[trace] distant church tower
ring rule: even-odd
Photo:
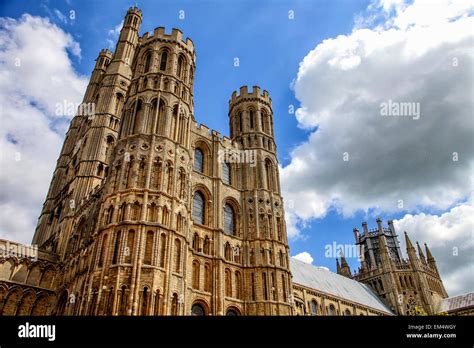
[[[72,120],[37,227],[33,242],[42,249],[57,254],[61,263],[56,280],[58,301],[52,313],[80,315],[289,315],[293,313],[291,276],[289,268],[289,254],[273,130],[272,102],[267,92],[255,87],[250,91],[245,87],[232,94],[229,104],[230,139],[197,123],[194,117],[193,87],[196,57],[194,43],[175,28],[169,35],[160,27],[139,37],[142,14],[138,8],[129,8],[114,53],[104,50],[100,52],[83,100],[95,106],[94,115],[78,115]]]
[[[438,302],[447,296],[434,259],[427,245],[425,243],[426,259],[421,248],[417,242],[418,255],[406,232],[405,237],[407,249],[408,259],[404,259],[401,252],[397,235],[392,221],[388,220],[388,228],[382,226],[382,219],[377,219],[377,229],[369,230],[366,222],[362,223],[364,233],[360,234],[358,229],[354,228],[355,243],[360,249],[362,262],[357,274],[352,275],[338,265],[338,273],[369,285],[394,312],[400,315],[414,315],[424,313],[430,315],[434,314]]]

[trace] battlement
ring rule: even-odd
[[[113,58],[113,52],[108,49],[101,49],[100,54],[99,52],[99,57],[105,56],[109,58]]]
[[[234,147],[234,145],[233,141],[229,137],[221,135],[220,131],[213,130],[203,124],[196,124],[195,130],[193,131],[199,135],[206,138],[207,139],[213,141],[211,140],[219,139],[225,147]]]
[[[172,28],[171,34],[165,34],[165,27],[157,27],[153,33],[147,32],[141,37],[142,44],[149,40],[153,40],[157,39],[171,41],[182,44],[186,46],[188,50],[194,53],[194,43],[189,37],[184,40],[182,31],[176,28]]]
[[[243,86],[239,88],[241,89],[240,90],[238,95],[236,90],[233,92],[230,100],[229,101],[229,105],[234,104],[244,100],[245,99],[253,99],[258,98],[271,105],[272,102],[270,97],[268,91],[264,90],[262,94],[261,90],[259,86],[253,86],[252,88],[252,92],[249,93],[248,88],[248,86]]]
[[[142,10],[135,6],[128,8],[127,14],[133,13],[141,17],[142,17]]]

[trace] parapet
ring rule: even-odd
[[[229,101],[229,105],[235,104],[241,101],[248,99],[255,99],[257,98],[264,102],[265,102],[271,105],[272,101],[267,90],[264,90],[262,94],[261,90],[259,86],[254,86],[253,85],[252,90],[249,94],[248,87],[243,85],[240,89],[239,94],[237,94],[237,90],[233,92],[230,100]]]
[[[133,13],[141,17],[142,17],[142,13],[141,9],[137,8],[139,7],[133,6],[128,9],[127,14],[132,13]]]
[[[105,56],[112,59],[113,57],[113,53],[108,49],[101,49],[100,54],[99,52],[99,57]]]
[[[154,30],[153,34],[146,32],[141,38],[143,44],[148,40],[158,39],[170,41],[179,43],[185,45],[188,50],[194,54],[194,45],[193,41],[189,38],[183,39],[183,35],[182,31],[176,28],[172,28],[171,34],[165,34],[165,27],[159,27]]]

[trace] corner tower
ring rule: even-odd
[[[231,139],[244,154],[246,158],[254,158],[253,162],[248,165],[241,166],[241,182],[245,244],[249,256],[246,271],[246,280],[249,285],[248,298],[248,315],[283,315],[292,313],[291,301],[292,297],[291,276],[289,268],[288,245],[284,216],[283,201],[281,195],[273,127],[273,115],[271,99],[267,91],[262,91],[255,85],[251,91],[245,86],[240,88],[240,93],[234,92],[229,102],[229,122]]]
[[[369,285],[394,312],[400,315],[418,315],[424,313],[433,315],[438,302],[447,295],[440,277],[433,257],[426,247],[426,252],[429,257],[429,261],[426,260],[420,246],[418,244],[418,255],[407,233],[405,232],[408,259],[403,258],[400,248],[398,238],[392,221],[388,220],[388,228],[383,226],[381,219],[377,219],[377,228],[369,230],[365,221],[362,225],[364,232],[360,235],[358,229],[354,228],[354,235],[361,252],[361,268],[351,278]]]

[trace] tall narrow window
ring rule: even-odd
[[[225,272],[225,296],[230,297],[232,297],[232,286],[231,271],[228,269],[226,269]]]
[[[270,190],[274,190],[273,170],[273,166],[270,160],[267,159],[265,162],[265,167],[267,183],[267,189]]]
[[[313,315],[317,315],[318,313],[318,305],[316,301],[317,300],[312,300],[311,303],[311,314]]]
[[[147,54],[145,58],[144,69],[144,73],[146,73],[150,70],[151,62],[151,53],[147,53]]]
[[[121,237],[121,231],[118,231],[116,235],[114,250],[112,262],[112,264],[117,264],[118,260],[120,247]]]
[[[254,127],[254,112],[255,111],[251,110],[249,112],[249,119],[250,125],[250,129],[253,129]]]
[[[163,233],[162,232],[160,239],[160,267],[164,267],[165,262],[166,250],[166,235]]]
[[[141,303],[140,315],[142,315],[143,316],[148,314],[149,293],[147,288],[146,286],[143,290],[142,294]]]
[[[183,78],[184,72],[184,58],[180,55],[178,59],[177,70],[177,75],[179,78]]]
[[[130,230],[128,233],[127,244],[124,251],[125,259],[125,263],[131,263],[132,261],[132,257],[134,245],[135,230]]]
[[[262,272],[263,289],[263,296],[265,300],[268,300],[268,293],[267,276],[265,272],[263,274]]]
[[[223,176],[223,182],[228,185],[231,185],[231,167],[229,163],[225,162],[224,162],[222,166]]]
[[[108,235],[105,235],[103,238],[102,246],[99,259],[98,267],[102,267],[104,260],[107,248]]]
[[[285,303],[287,300],[287,291],[285,277],[284,275],[281,276],[282,280],[282,285],[283,299]]]
[[[204,197],[202,193],[198,191],[196,191],[194,195],[193,202],[193,206],[192,215],[194,223],[195,223],[203,225],[205,224],[205,201]]]
[[[241,276],[239,272],[235,272],[235,281],[236,295],[235,297],[239,299],[242,299],[242,287]]]
[[[144,264],[146,265],[150,265],[152,264],[153,248],[153,244],[154,234],[152,231],[148,231],[146,237],[145,253],[144,258]]]
[[[194,170],[199,171],[197,172],[203,173],[204,171],[203,160],[204,158],[202,149],[196,148],[194,154],[195,154],[194,163]]]
[[[212,285],[211,278],[211,269],[209,264],[205,264],[204,269],[204,291],[211,292]]]
[[[230,204],[226,204],[224,208],[224,232],[227,234],[231,235],[235,235],[236,226],[235,221],[235,214],[234,210]]]
[[[175,268],[175,272],[178,273],[180,272],[181,256],[181,243],[179,239],[175,239],[174,245],[175,251],[175,258],[174,262]]]
[[[256,299],[255,288],[255,277],[254,273],[251,273],[251,299],[254,300]]]
[[[167,51],[163,51],[161,55],[160,64],[160,69],[161,71],[165,71],[167,66],[167,63],[168,55]]]
[[[195,289],[199,289],[200,272],[199,268],[199,264],[196,260],[195,262],[194,260],[192,268],[193,270],[193,282],[192,282],[194,290]]]

